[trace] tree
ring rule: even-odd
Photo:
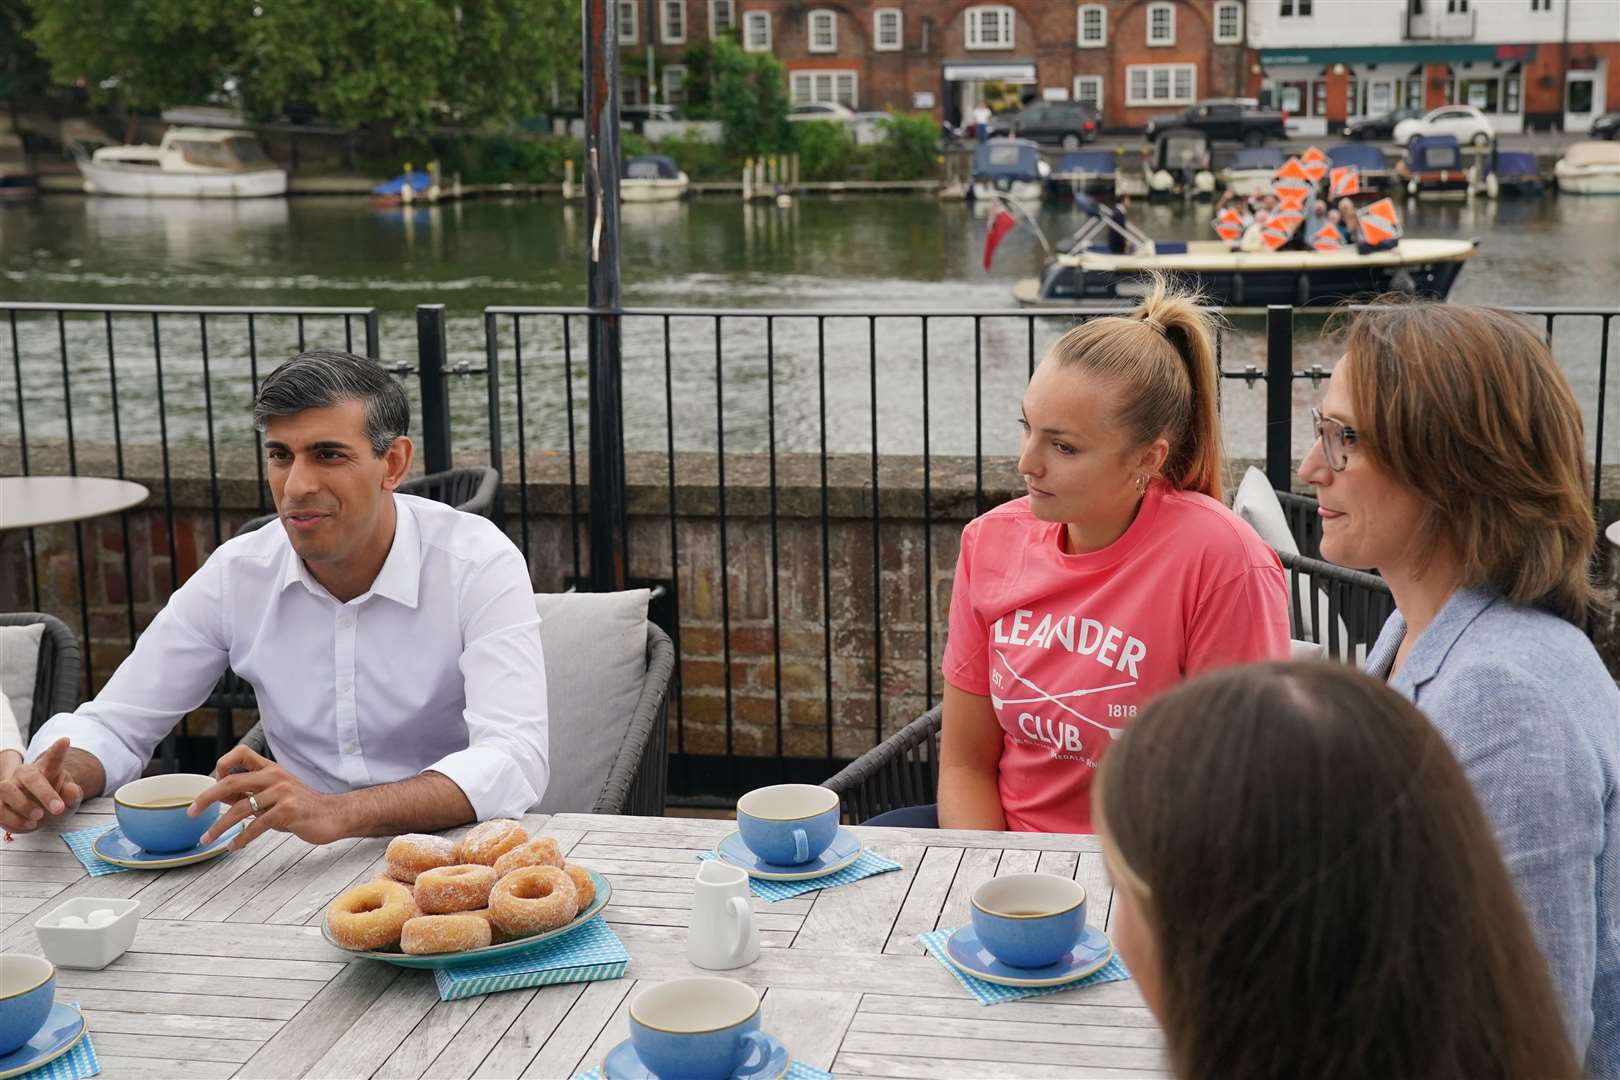
[[[203,101],[219,93],[237,58],[239,14],[234,7],[208,0],[29,0],[35,20],[30,36],[59,84],[82,84],[94,101],[104,102],[116,94],[133,107],[153,109],[179,103]]]
[[[786,69],[772,54],[746,52],[729,36],[714,42],[708,97],[712,114],[722,122],[726,149],[736,156],[787,151],[792,145],[792,137],[786,119],[789,106]]]
[[[12,102],[21,97],[42,93],[50,83],[49,65],[41,58],[28,34],[33,25],[33,17],[24,0],[0,0],[0,97]]]

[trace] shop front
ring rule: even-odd
[[[990,101],[993,108],[1006,103],[1006,97],[1033,94],[1037,81],[1035,61],[1014,60],[993,62],[945,61],[943,73],[943,100],[946,120],[955,126],[971,122],[973,111],[981,102]]]

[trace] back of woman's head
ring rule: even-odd
[[[1347,377],[1359,444],[1374,464],[1417,494],[1426,508],[1415,537],[1420,563],[1427,563],[1440,543],[1447,541],[1460,561],[1464,585],[1497,588],[1516,605],[1541,605],[1575,622],[1583,618],[1593,599],[1589,564],[1596,539],[1581,413],[1573,393],[1545,342],[1523,322],[1504,311],[1436,303],[1380,303],[1353,318],[1346,342]]]
[[[1162,436],[1170,444],[1162,475],[1176,488],[1200,492],[1218,499],[1222,496],[1222,451],[1217,399],[1217,379],[1210,318],[1199,308],[1197,296],[1172,289],[1164,278],[1154,274],[1149,294],[1129,316],[1093,318],[1070,330],[1051,347],[1047,357],[1062,367],[1082,371],[1114,386],[1120,401],[1117,421],[1132,445],[1144,445]]]
[[[1156,943],[1164,1025],[1173,1069],[1181,1080],[1203,1078],[1518,1077],[1572,1078],[1579,1073],[1560,1021],[1550,980],[1483,814],[1443,739],[1405,698],[1347,667],[1325,664],[1274,664],[1230,669],[1190,682],[1156,700],[1108,750],[1095,795],[1118,888],[1129,890]]]

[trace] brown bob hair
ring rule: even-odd
[[[1475,794],[1442,738],[1409,701],[1348,666],[1324,663],[1278,663],[1226,669],[1184,684],[1154,701],[1111,746],[1101,765],[1094,798],[1116,887],[1128,890],[1156,942],[1162,987],[1161,1016],[1173,1070],[1180,1080],[1295,1078],[1573,1078],[1581,1075],[1559,1014],[1551,980]]]
[[[1223,458],[1211,318],[1200,309],[1197,295],[1173,289],[1164,276],[1153,274],[1150,292],[1130,315],[1094,318],[1069,330],[1046,353],[1055,363],[1106,379],[1121,388],[1122,400],[1118,421],[1134,445],[1144,445],[1163,435],[1171,447],[1162,471],[1172,486],[1221,499]]]
[[[1414,540],[1420,568],[1427,566],[1441,543],[1448,543],[1458,557],[1464,586],[1496,588],[1517,606],[1541,606],[1575,623],[1583,619],[1595,597],[1589,570],[1596,537],[1581,413],[1571,389],[1544,341],[1519,319],[1501,310],[1436,303],[1383,302],[1352,317],[1346,338],[1347,379],[1359,445],[1373,464],[1418,495],[1425,507]]]

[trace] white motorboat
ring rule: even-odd
[[[1239,151],[1235,160],[1220,173],[1220,179],[1227,190],[1241,196],[1255,196],[1270,193],[1277,170],[1283,166],[1285,159],[1280,148],[1263,147],[1246,147]]]
[[[1012,138],[991,138],[977,146],[971,176],[971,195],[980,213],[994,203],[998,195],[1022,203],[1038,204],[1043,198],[1046,180],[1052,169],[1041,157],[1037,144],[1030,141]]]
[[[646,155],[632,158],[627,163],[620,181],[620,198],[623,203],[638,203],[676,201],[684,197],[688,191],[689,179],[670,157],[659,155]]]
[[[287,192],[287,172],[274,165],[254,136],[235,131],[174,127],[165,132],[160,145],[130,145],[98,148],[90,158],[78,161],[87,194],[141,197],[231,198],[278,196]]]
[[[1574,144],[1555,165],[1555,174],[1560,191],[1578,194],[1620,194],[1620,142],[1604,141],[1587,141]]]

